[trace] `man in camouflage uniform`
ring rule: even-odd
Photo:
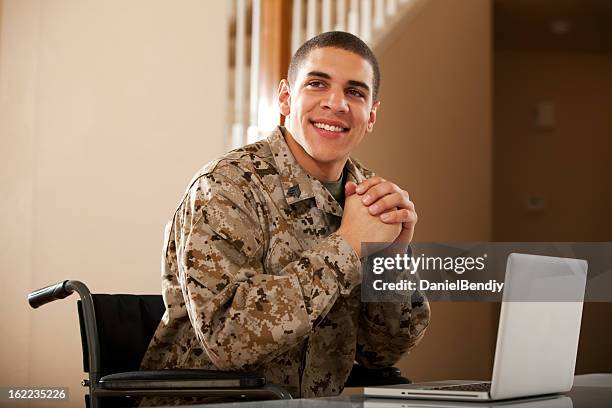
[[[304,44],[294,55],[287,79],[279,85],[279,106],[288,127],[279,127],[266,139],[231,152],[205,166],[192,181],[166,231],[162,266],[162,285],[166,311],[143,360],[143,369],[190,368],[261,371],[269,382],[283,385],[296,397],[332,396],[340,393],[355,361],[367,367],[389,367],[420,341],[429,322],[429,303],[417,292],[404,303],[360,303],[361,264],[361,242],[411,243],[417,216],[406,191],[374,174],[348,155],[375,124],[379,75],[377,61],[365,43],[350,34],[334,32],[320,35]]]

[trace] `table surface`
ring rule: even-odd
[[[514,408],[612,408],[612,386],[601,385],[576,386],[568,393],[561,395],[549,396],[534,398],[509,400],[494,402],[465,402],[435,401],[400,399],[392,399],[370,398],[363,395],[342,396],[326,398],[271,401],[259,401],[203,405],[191,405],[191,407],[212,408],[312,408],[318,407],[325,408],[466,408],[470,407],[477,408],[490,408],[495,407]]]

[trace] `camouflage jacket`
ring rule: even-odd
[[[166,311],[142,362],[142,368],[151,369],[173,368],[194,368],[261,371],[269,382],[284,385],[294,396],[309,397],[337,395],[341,392],[355,360],[367,367],[392,365],[421,339],[429,322],[429,305],[423,298],[401,304],[361,304],[360,299],[361,267],[360,259],[346,241],[334,232],[339,228],[343,210],[321,183],[306,173],[295,160],[284,139],[285,129],[279,127],[265,140],[237,149],[208,164],[195,176],[166,231],[162,262],[162,288]],[[373,174],[354,159],[349,159],[346,167],[348,180],[359,182]]]

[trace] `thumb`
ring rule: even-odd
[[[345,196],[348,197],[356,193],[357,184],[354,182],[350,181],[345,184]]]

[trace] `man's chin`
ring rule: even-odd
[[[331,155],[327,152],[323,152],[319,153],[316,153],[310,157],[313,157],[315,161],[324,165],[331,165],[347,159],[348,155],[337,154]]]

